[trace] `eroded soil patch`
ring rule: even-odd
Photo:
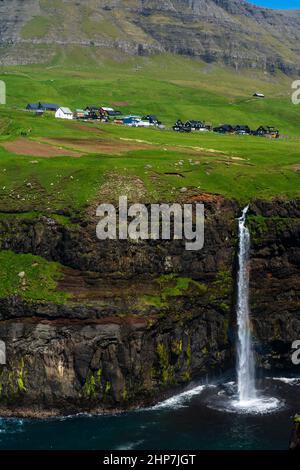
[[[96,153],[114,155],[121,155],[134,150],[146,150],[152,148],[152,145],[133,142],[126,142],[118,140],[92,139],[84,139],[62,138],[51,138],[49,139],[43,139],[43,142],[53,145],[57,145],[71,148],[72,150],[76,150],[80,151],[84,153]]]
[[[45,143],[41,143],[24,138],[20,138],[14,141],[4,142],[0,145],[10,152],[14,153],[18,155],[23,155],[37,157],[44,157],[49,158],[62,156],[79,157],[83,154],[71,150],[65,149]]]

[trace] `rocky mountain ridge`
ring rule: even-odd
[[[5,64],[43,62],[51,60],[60,48],[74,47],[88,47],[94,50],[107,49],[113,59],[120,51],[130,55],[145,55],[168,52],[191,57],[210,63],[218,62],[238,68],[256,68],[271,72],[277,69],[289,74],[300,74],[300,10],[278,11],[256,7],[247,2],[238,0],[81,0],[76,2],[69,0],[27,0],[1,0],[0,5],[0,63]]]

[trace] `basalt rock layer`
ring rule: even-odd
[[[82,0],[75,2],[71,0],[28,0],[1,0],[0,5],[0,60],[2,64],[45,62],[61,49],[88,47],[92,52],[99,48],[109,50],[112,58],[119,55],[121,51],[127,54],[145,55],[168,52],[201,59],[209,63],[220,62],[237,68],[256,68],[272,72],[278,68],[286,73],[299,74],[300,10],[277,11],[256,7],[250,3],[238,0]]]
[[[290,441],[290,445],[289,449],[295,451],[300,451],[300,416],[298,415],[296,415],[294,419],[293,427]]]
[[[8,364],[0,366],[0,391],[1,413],[37,416],[54,413],[124,409],[154,402],[197,379],[213,375],[233,365],[235,336],[235,298],[237,231],[236,218],[241,210],[235,202],[217,198],[206,202],[206,235],[204,249],[198,252],[187,252],[182,241],[171,242],[107,242],[96,240],[95,225],[90,222],[82,222],[73,227],[62,225],[49,217],[2,216],[0,222],[0,248],[18,253],[32,253],[62,263],[63,276],[58,288],[69,294],[68,301],[59,303],[26,300],[17,294],[0,300],[0,339],[6,343]],[[256,353],[258,362],[262,367],[293,368],[290,355],[292,341],[300,338],[299,277],[299,258],[300,216],[299,201],[283,202],[256,201],[251,207],[248,223],[252,234],[251,273],[251,297]]]

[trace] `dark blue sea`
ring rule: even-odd
[[[89,416],[85,415],[44,420],[20,419],[10,419],[0,418],[0,449],[17,450],[71,450],[75,449],[88,450],[226,450],[288,449],[291,430],[292,416],[300,410],[300,378],[285,376],[275,376],[271,374],[259,381],[258,387],[262,398],[258,403],[240,408],[235,406],[235,384],[227,377],[206,384],[196,383],[189,389],[151,408],[126,413],[107,416]]]

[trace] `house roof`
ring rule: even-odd
[[[69,108],[65,107],[60,107],[59,109],[65,114],[73,114],[71,110]]]
[[[31,103],[29,103],[26,108],[29,109],[37,110],[41,108],[40,107],[39,104]]]
[[[40,108],[44,109],[48,109],[55,110],[59,109],[59,106],[57,104],[45,103],[41,103],[40,101],[39,106]]]
[[[47,103],[43,103],[39,102],[40,103],[30,103],[27,105],[27,109],[39,110],[55,110],[59,109],[59,106],[56,104]]]

